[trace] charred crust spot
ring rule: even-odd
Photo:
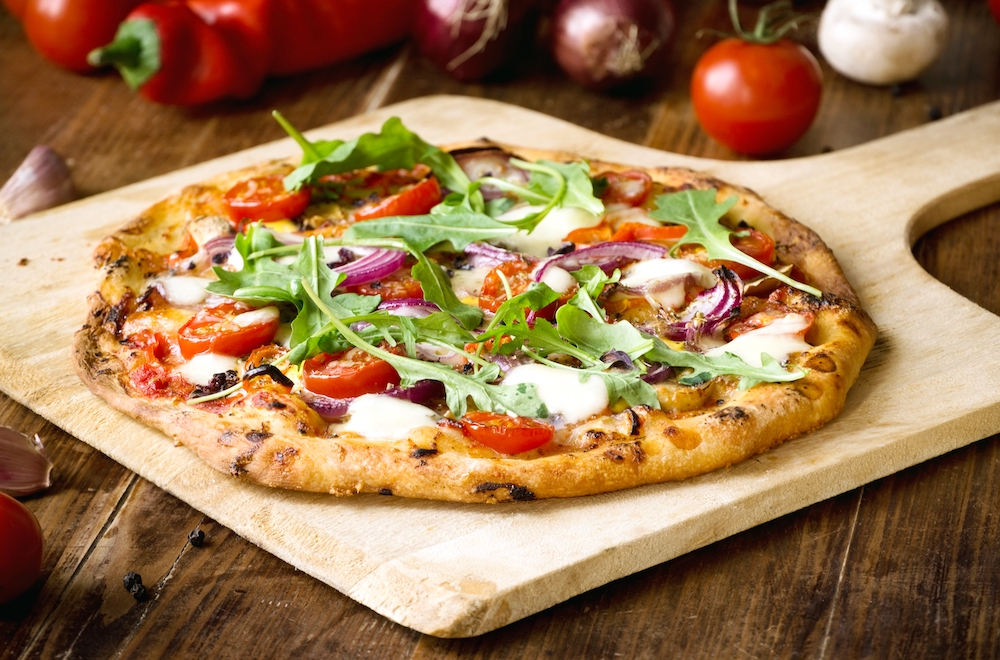
[[[727,422],[732,421],[738,423],[748,420],[750,416],[742,407],[737,406],[733,406],[720,409],[711,416],[720,421]]]
[[[246,437],[248,441],[255,445],[258,445],[268,438],[274,434],[266,431],[262,430],[260,431],[250,431],[246,433]]]
[[[418,447],[411,452],[409,456],[415,459],[420,459],[427,456],[432,456],[438,454],[438,450],[434,448],[424,448]],[[427,464],[422,461],[421,464]]]
[[[117,269],[126,267],[129,261],[127,256],[123,255],[112,261],[106,264],[106,272],[110,275],[113,271]]]
[[[268,403],[267,406],[270,409],[282,410],[288,407],[285,403],[276,400]]]
[[[585,436],[587,439],[592,441],[595,445],[600,443],[605,440],[609,436],[605,432],[598,430],[594,429],[586,430]]]
[[[808,369],[817,371],[823,373],[830,373],[836,370],[836,365],[832,359],[825,353],[818,353],[809,357],[803,366]]]
[[[125,295],[109,309],[105,318],[105,323],[110,325],[114,336],[120,339],[122,328],[133,302],[132,294],[130,292]]]
[[[234,431],[227,430],[220,435],[219,439],[219,443],[226,446],[232,446],[233,442],[237,435]]]
[[[675,426],[665,427],[664,434],[671,443],[677,448],[683,450],[692,450],[698,447],[702,443],[701,439],[697,434],[687,431]]]
[[[526,487],[511,483],[485,482],[476,486],[474,490],[476,494],[486,493],[498,490],[507,490],[512,501],[530,501],[536,499],[535,494]]]
[[[635,463],[641,463],[645,457],[644,451],[642,449],[640,441],[634,441],[629,443],[616,444],[605,450],[604,456],[610,460],[621,463],[627,461]]]
[[[392,496],[393,494],[392,488],[384,487],[378,490],[378,495],[387,496]]]

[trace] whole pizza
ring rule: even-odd
[[[168,434],[218,470],[255,484],[341,495],[364,493],[471,502],[581,496],[690,477],[731,465],[823,425],[839,413],[877,334],[832,253],[814,232],[771,207],[750,190],[683,168],[638,168],[561,153],[483,142],[441,148],[428,144],[395,119],[358,139],[311,142],[278,116],[303,150],[303,159],[275,161],[214,177],[160,202],[99,244],[95,255],[100,281],[74,345],[77,370],[88,386],[117,409]]]

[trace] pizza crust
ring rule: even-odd
[[[825,296],[793,295],[788,304],[816,315],[808,340],[815,346],[792,360],[809,372],[802,379],[787,383],[768,383],[740,391],[733,382],[711,384],[725,399],[699,412],[673,415],[643,407],[630,408],[587,421],[572,433],[575,450],[547,448],[509,457],[473,443],[449,425],[419,429],[407,440],[364,439],[350,433],[331,431],[319,415],[295,395],[273,389],[253,394],[231,407],[195,406],[170,399],[145,399],[131,393],[116,331],[120,329],[122,300],[137,294],[161,257],[177,249],[184,239],[184,225],[193,218],[214,213],[211,190],[224,190],[243,177],[289,171],[292,161],[274,161],[223,175],[160,202],[97,246],[94,265],[101,270],[99,288],[91,297],[88,321],[74,336],[75,367],[84,383],[114,408],[166,433],[218,470],[237,479],[273,487],[344,495],[370,493],[465,502],[491,502],[586,495],[687,478],[729,466],[824,425],[839,413],[876,337],[876,330],[832,254],[816,233],[772,208],[751,191],[681,167],[646,169],[653,179],[673,188],[717,188],[721,199],[737,194],[739,216],[775,239],[779,260],[795,265]],[[499,145],[525,159],[570,160],[575,155]],[[596,161],[591,163],[592,173],[637,168]],[[488,144],[479,142],[449,147],[455,149]]]

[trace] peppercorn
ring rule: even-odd
[[[145,601],[148,597],[146,587],[140,583],[137,583],[132,585],[132,586],[129,590],[131,594],[136,601]]]
[[[190,532],[188,536],[188,540],[190,544],[194,547],[202,547],[204,543],[205,535],[203,531],[199,529],[195,529]]]
[[[142,580],[141,576],[137,573],[129,571],[125,574],[123,580],[123,585],[126,590],[131,591],[134,585],[138,584],[140,585],[142,584]]]

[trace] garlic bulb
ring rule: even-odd
[[[0,189],[0,224],[74,200],[76,193],[69,167],[62,157],[49,147],[44,145],[34,147],[12,176]]]
[[[49,487],[51,483],[51,463],[45,454],[41,440],[36,435],[32,438],[7,426],[0,426],[0,492],[17,497],[31,494]]]
[[[818,43],[821,52],[831,66],[844,76],[859,82],[874,85],[889,85],[915,79],[941,55],[947,41],[948,16],[938,0],[829,0],[821,16],[818,31]]]

